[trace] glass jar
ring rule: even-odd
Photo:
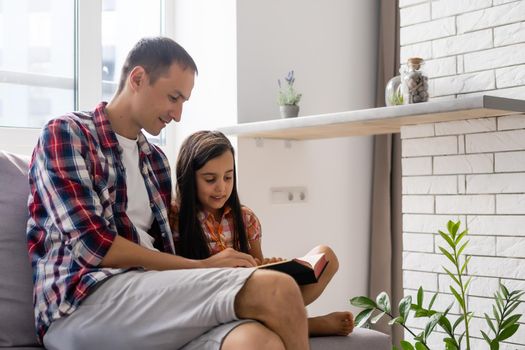
[[[424,102],[428,101],[429,96],[428,91],[428,78],[421,67],[424,65],[424,60],[418,57],[408,58],[407,65],[402,74],[402,91],[404,104],[408,104]]]
[[[401,89],[401,76],[397,75],[390,79],[386,85],[385,90],[385,106],[403,105],[403,97]]]

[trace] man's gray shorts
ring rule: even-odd
[[[131,271],[110,278],[85,299],[75,312],[52,323],[44,338],[44,344],[47,349],[77,349],[117,350],[122,349],[185,349],[219,349],[226,335],[237,326],[251,320],[238,320],[234,308],[235,297],[254,270],[253,268],[228,268],[224,269],[200,269],[161,271]]]

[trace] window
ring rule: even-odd
[[[138,39],[145,36],[156,36],[164,33],[163,28],[165,8],[173,0],[0,0],[0,127],[31,128],[40,128],[48,119],[76,109],[91,109],[101,100],[109,101],[116,90],[122,64],[129,50]],[[162,142],[162,137],[155,137],[153,141]]]
[[[103,0],[102,5],[103,10],[102,15],[102,77],[103,87],[102,96],[104,100],[109,100],[117,88],[120,75],[119,71],[123,64],[127,54],[134,44],[141,38],[147,36],[156,36],[162,34],[161,21],[161,0]]]
[[[7,1],[3,0],[0,7],[0,107],[0,126],[27,127],[39,127],[52,115],[57,115],[74,108],[74,2],[69,0],[27,0]]]
[[[117,89],[120,76],[120,70],[126,58],[128,52],[139,39],[146,36],[156,36],[162,33],[162,8],[160,0],[102,0],[102,100],[109,101]],[[148,135],[149,140],[160,144],[164,144],[164,131],[158,137]]]

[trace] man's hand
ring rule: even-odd
[[[258,265],[255,260],[251,255],[243,253],[237,251],[232,248],[226,248],[226,249],[208,258],[203,260],[203,267],[254,267]]]

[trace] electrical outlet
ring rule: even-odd
[[[303,186],[298,186],[296,187],[274,187],[270,188],[270,199],[272,204],[300,203],[304,203],[307,202],[308,196],[307,187]]]

